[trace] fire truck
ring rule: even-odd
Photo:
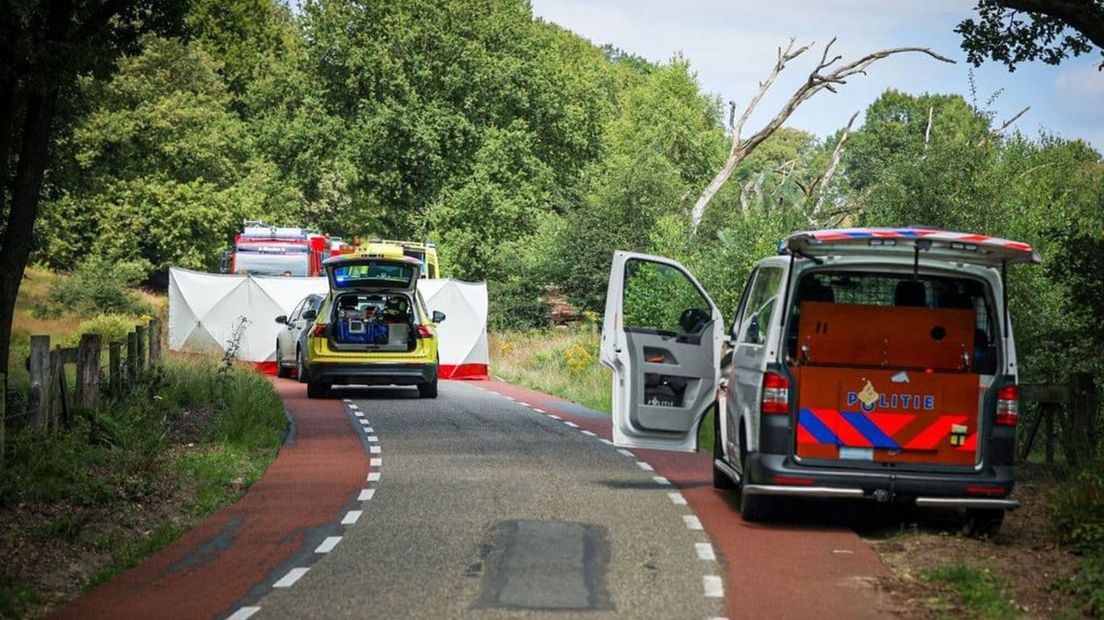
[[[349,247],[340,238],[328,236],[299,227],[276,227],[257,221],[246,221],[243,225],[243,231],[235,237],[233,246],[223,253],[221,269],[223,273],[247,275],[270,276],[313,277],[323,275],[321,262],[330,256],[348,251]]]

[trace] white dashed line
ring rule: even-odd
[[[647,463],[642,461],[637,461],[636,464],[642,469],[646,471],[654,471],[654,467]]]
[[[532,407],[535,412],[543,414],[544,414],[548,413],[544,410],[536,407]]]
[[[670,492],[667,494],[673,504],[678,505],[687,505],[687,501],[680,493],[676,491],[677,492]]]
[[[580,427],[576,424],[570,421],[563,421],[564,424],[572,428],[578,428]]]
[[[366,436],[366,440],[371,443],[376,443],[379,441],[377,436],[373,435],[368,435],[370,436]]]
[[[517,402],[515,398],[512,397],[507,395],[502,395],[506,398],[511,401]]]
[[[354,416],[355,416],[359,418],[364,418],[364,414],[362,411],[356,410],[353,411]]]
[[[279,580],[273,584],[272,588],[287,588],[293,585],[309,571],[310,568],[300,567],[289,570],[287,574]]]
[[[713,546],[709,543],[695,543],[695,550],[699,559],[705,561],[710,561],[717,560]]]
[[[635,456],[631,451],[621,448],[623,449],[618,449],[617,451],[624,456],[631,458],[635,458]]]
[[[351,404],[352,403],[351,399],[346,398],[342,400],[347,404]]]
[[[685,524],[689,529],[699,531],[704,529],[698,517],[694,515],[683,515],[682,518]]]
[[[587,430],[581,430],[582,434],[593,437],[594,437],[598,436],[594,432]]]
[[[350,404],[347,406],[351,409],[355,410],[359,409],[359,406],[356,404]]]
[[[369,446],[369,452],[373,454],[380,454],[381,452],[381,447],[379,446]]]
[[[654,476],[653,481],[662,486],[670,486],[670,481],[664,477],[660,476]]]
[[[249,618],[259,611],[261,607],[253,606],[248,606],[246,607],[242,607],[226,618],[226,620],[245,620]]]
[[[560,420],[563,419],[558,416],[553,414],[545,414],[549,417],[556,420]]]
[[[372,499],[375,493],[375,489],[362,489],[358,497],[358,501],[368,501]]]
[[[351,510],[346,513],[341,522],[341,525],[351,525],[356,523],[362,514],[363,511],[359,510]]]
[[[381,476],[380,472],[372,472],[367,475],[367,481],[371,482],[375,482],[379,481]]]
[[[374,428],[373,428],[369,426],[364,426],[363,429],[365,433],[375,433]]]
[[[322,554],[331,552],[342,539],[342,536],[329,536],[315,549],[315,553]]]
[[[371,458],[370,461],[370,466],[375,467],[380,467],[382,464],[382,458]]]
[[[599,438],[600,441],[605,444],[611,446],[615,445],[614,444],[613,442],[607,439],[603,438]]]
[[[721,598],[724,594],[723,583],[721,577],[716,575],[704,575],[703,580],[704,596],[711,598]]]

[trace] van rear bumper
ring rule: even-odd
[[[934,472],[849,470],[827,467],[811,467],[799,465],[786,455],[753,453],[748,456],[748,467],[745,491],[751,494],[808,497],[830,497],[912,502],[919,506],[954,508],[988,508],[1009,510],[1019,507],[1018,500],[1008,498],[1014,484],[1014,468],[1010,466],[991,466],[987,470],[965,473],[938,473]]]

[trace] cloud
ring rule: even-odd
[[[1098,71],[1095,59],[1091,63],[1065,66],[1054,81],[1055,96],[1061,107],[1068,112],[1085,119],[1104,120],[1104,72]]]

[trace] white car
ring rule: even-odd
[[[1040,262],[1037,253],[1026,244],[983,236],[921,228],[869,228],[801,232],[784,239],[780,254],[758,262],[744,290],[735,320],[726,324],[713,301],[689,271],[670,259],[626,252],[614,253],[599,358],[613,370],[613,434],[617,446],[694,451],[702,418],[716,406],[714,485],[741,490],[741,512],[748,521],[767,517],[773,496],[828,497],[912,502],[921,506],[965,508],[977,532],[996,532],[1006,510],[1019,506],[1011,493],[1018,402],[1016,357],[1003,282],[1010,263]]]

